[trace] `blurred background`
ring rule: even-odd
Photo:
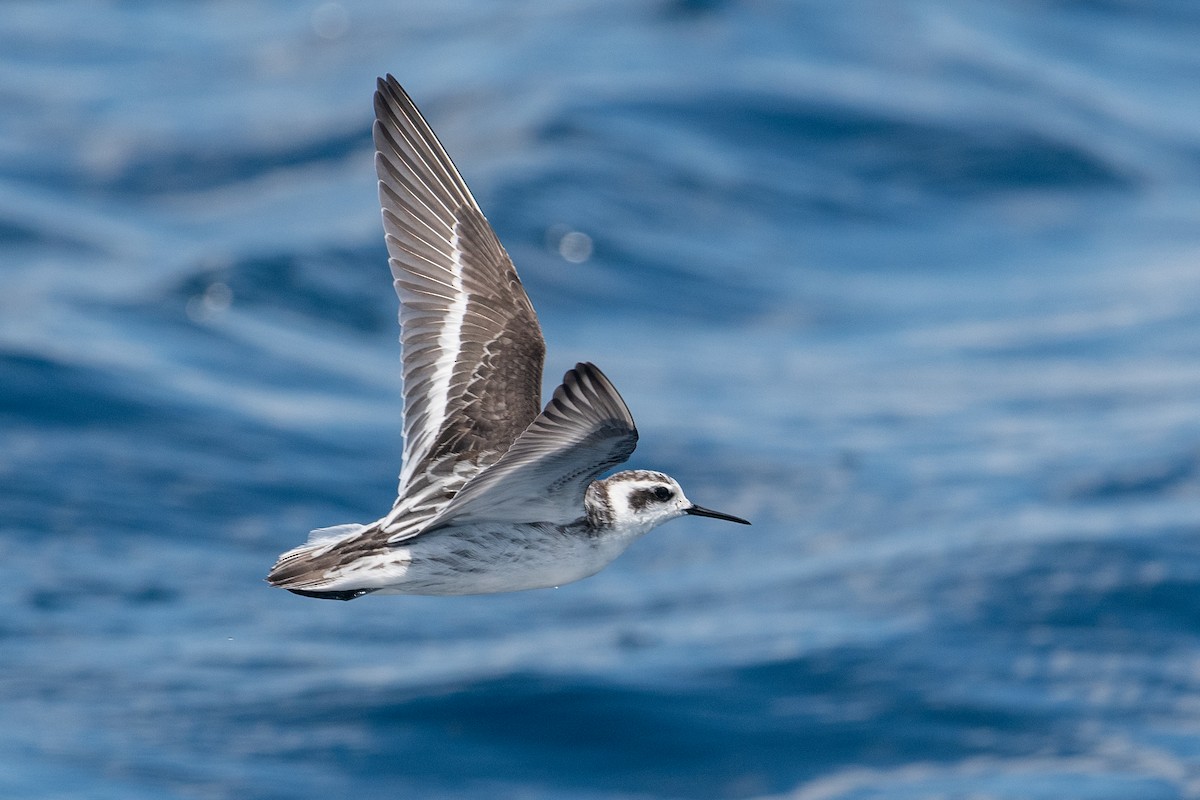
[[[820,798],[1200,798],[1200,9],[1193,2],[580,0],[576,2],[49,2],[6,2],[0,27],[0,792],[4,798]],[[385,261],[369,138],[374,79],[390,71],[407,87],[447,146],[520,269],[548,338],[547,392],[575,360],[595,360],[623,392],[643,435],[631,465],[671,471],[697,502],[753,519],[752,529],[693,519],[659,528],[599,576],[560,589],[473,598],[367,598],[347,604],[302,599],[262,583],[275,557],[316,527],[378,518],[393,501],[400,448],[396,304]]]

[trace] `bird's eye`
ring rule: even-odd
[[[664,486],[659,486],[654,489],[654,495],[658,501],[668,501],[673,495],[671,490]]]

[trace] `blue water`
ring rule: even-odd
[[[273,3],[6,3],[0,22],[0,798],[791,798],[1200,798],[1200,8],[1191,2],[770,2],[673,1]],[[396,73],[433,122],[518,265],[549,339],[547,391],[576,359],[598,362],[625,395],[643,435],[631,464],[673,472],[698,502],[753,519],[752,529],[688,519],[655,531],[599,576],[555,590],[472,598],[367,598],[346,604],[303,600],[261,582],[276,555],[319,526],[374,519],[392,503],[400,449],[395,311],[376,205],[369,130],[375,76]]]

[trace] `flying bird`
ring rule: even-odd
[[[601,480],[600,475],[629,459],[639,438],[631,413],[609,379],[592,363],[580,363],[567,372],[547,405],[541,409],[541,385],[545,345],[536,315],[511,260],[443,147],[403,87],[390,75],[377,83],[373,132],[380,199],[390,267],[400,304],[403,389],[403,457],[397,501],[386,515],[370,524],[347,524],[313,531],[307,543],[282,554],[268,576],[269,583],[308,597],[348,600],[369,594],[464,595],[553,587],[588,577],[608,565],[634,541],[662,523],[687,514],[749,524],[746,520],[692,504],[676,480],[661,472],[628,469]]]

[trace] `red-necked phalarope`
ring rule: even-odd
[[[610,563],[636,539],[666,521],[688,514],[750,524],[745,520],[692,504],[674,479],[660,472],[630,470],[599,481],[599,474],[627,460],[638,438],[633,418],[613,385],[595,365],[582,362],[567,372],[547,405],[538,412],[545,345],[535,313],[510,259],[438,139],[400,84],[391,76],[378,80],[373,130],[382,214],[395,288],[399,296],[404,397],[404,444],[398,498],[388,515],[370,524],[346,524],[314,531],[306,544],[281,555],[267,581],[307,597],[349,600],[369,593],[453,595],[500,592],[557,586],[592,575]]]

